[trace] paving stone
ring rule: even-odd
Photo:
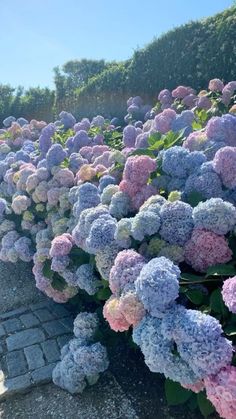
[[[30,346],[36,343],[39,343],[45,340],[45,335],[43,331],[41,329],[37,328],[32,328],[14,334],[6,338],[7,347],[9,351],[12,351],[16,349],[20,349],[26,347],[26,346]]]
[[[60,336],[57,338],[57,342],[60,349],[70,341],[68,340],[71,340],[73,336],[72,334],[68,334],[66,335]]]
[[[46,331],[49,337],[53,337],[57,336],[62,335],[68,332],[68,328],[64,326],[61,322],[57,320],[52,320],[54,321],[47,322],[42,325],[43,327]]]
[[[29,306],[32,311],[47,307],[47,303],[48,305],[47,301],[42,301],[44,302],[34,303],[29,305]]]
[[[48,362],[55,362],[59,360],[60,358],[60,352],[57,343],[55,339],[51,339],[46,341],[41,344],[44,354]]]
[[[64,307],[60,304],[56,304],[56,302],[51,309],[52,312],[55,317],[58,318],[66,317],[72,314]]]
[[[43,367],[36,370],[31,373],[32,380],[34,384],[42,383],[46,383],[50,381],[51,381],[52,376],[52,372],[56,365],[56,363],[54,363]]]
[[[1,382],[0,385],[0,398],[5,398],[5,397],[17,392],[23,392],[27,390],[30,387],[31,383],[30,379],[30,375],[29,373],[27,374],[18,376],[18,377],[7,379],[6,380]]]
[[[14,318],[7,320],[2,323],[2,324],[7,332],[8,333],[12,333],[21,330],[23,326],[22,325],[22,324],[18,318]]]
[[[74,319],[70,316],[71,317],[67,317],[60,319],[60,321],[66,328],[67,326],[68,331],[73,331],[73,327]]]
[[[20,320],[21,320],[25,327],[30,328],[30,327],[38,325],[40,323],[38,318],[31,313],[27,313],[20,316]]]
[[[0,337],[4,336],[6,333],[2,325],[0,325]]]
[[[28,369],[27,366],[23,351],[15,351],[8,353],[6,356],[6,361],[8,372],[8,377],[11,378],[21,375],[26,373]]]
[[[34,370],[41,367],[45,365],[45,362],[43,357],[43,353],[39,345],[35,344],[37,345],[33,345],[23,349],[27,360],[28,365],[30,370]]]
[[[1,313],[0,316],[0,320],[4,320],[9,318],[17,316],[24,313],[24,312],[28,311],[28,308],[26,307],[23,307],[16,309],[6,313]]]
[[[34,311],[34,313],[42,323],[43,322],[49,321],[54,319],[54,317],[51,313],[47,308],[44,308]]]

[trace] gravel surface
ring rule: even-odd
[[[77,419],[139,419],[130,402],[113,376],[107,371],[95,386],[87,388],[81,396],[73,396],[57,387],[52,384],[34,388],[30,393],[12,398],[5,401],[0,404],[0,415],[1,419],[46,419],[50,418]]]
[[[0,290],[1,288],[0,297],[0,313],[11,310],[30,303],[37,302],[45,299],[44,295],[38,290],[35,285],[35,281],[32,272],[32,268],[31,264],[22,262],[17,262],[16,264],[10,263],[6,263],[0,262]]]

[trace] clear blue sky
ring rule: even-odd
[[[0,83],[9,83],[14,86],[21,85],[26,87],[33,86],[53,86],[53,67],[60,65],[71,59],[87,58],[113,60],[123,60],[129,58],[135,49],[145,46],[155,37],[172,28],[186,22],[212,15],[232,5],[233,0],[107,0],[0,0]]]

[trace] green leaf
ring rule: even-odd
[[[236,275],[236,271],[235,267],[231,264],[218,264],[208,268],[206,274],[206,278],[210,277],[211,276],[234,276]]]
[[[197,206],[199,203],[200,202],[205,201],[205,198],[203,198],[202,194],[196,191],[194,191],[190,193],[187,198],[187,202],[193,207]]]
[[[109,288],[104,288],[100,290],[99,290],[96,295],[96,297],[100,300],[104,301],[108,299],[111,296],[111,292]]]
[[[66,281],[61,276],[57,275],[56,275],[51,284],[53,288],[59,291],[63,291],[65,289],[66,285]]]
[[[204,276],[201,276],[189,273],[181,273],[181,279],[185,281],[196,281],[198,282],[202,280],[204,283]]]
[[[51,280],[53,277],[54,273],[55,272],[51,270],[51,260],[47,259],[44,263],[44,265],[42,271],[43,275],[47,278]]]
[[[197,289],[188,289],[186,293],[185,294],[190,301],[194,304],[199,305],[203,303],[205,299],[205,296],[201,290]]]
[[[180,384],[169,379],[165,379],[165,392],[168,405],[177,405],[185,403],[191,396],[192,392],[183,388]]]
[[[197,130],[202,129],[202,124],[200,122],[194,121],[193,120],[192,126],[193,130]]]
[[[236,324],[233,324],[226,326],[224,329],[225,334],[228,336],[235,336],[236,334]]]
[[[155,133],[154,133],[148,137],[148,142],[150,146],[153,146],[157,141],[161,139],[161,133],[157,132]]]
[[[213,291],[210,297],[210,306],[213,312],[218,313],[224,316],[226,316],[228,313],[227,307],[225,305],[223,301],[220,288],[217,288],[217,289]]]
[[[148,148],[144,149],[138,149],[133,152],[129,154],[129,156],[133,156],[137,155],[138,156],[142,155],[146,155],[152,158],[155,158],[155,156],[153,152]]]
[[[214,408],[210,401],[206,398],[206,396],[204,392],[201,392],[197,394],[198,405],[201,412],[204,417],[206,418],[216,410]]]

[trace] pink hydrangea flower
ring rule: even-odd
[[[163,134],[167,133],[171,128],[171,125],[174,120],[175,120],[176,116],[176,112],[172,109],[165,109],[165,110],[156,116],[154,120],[154,125],[155,129]]]
[[[232,252],[225,238],[214,233],[213,232],[201,229],[194,229],[190,240],[186,244],[184,249],[184,253],[185,261],[190,265],[197,271],[204,272],[211,266],[218,264],[225,263],[231,260],[232,256]]]
[[[206,143],[207,139],[206,135],[204,132],[200,131],[195,131],[191,133],[190,133],[186,139],[183,143],[183,147],[187,149],[191,152],[195,151],[199,151],[202,150],[204,144]]]
[[[228,366],[220,370],[218,374],[214,376],[210,376],[204,380],[207,397],[215,407],[218,413],[222,418],[229,419],[235,419],[236,415],[236,367],[232,366]]]
[[[233,277],[228,279],[224,281],[222,289],[222,296],[225,303],[231,312],[236,313],[236,276]]]
[[[213,161],[213,166],[216,173],[220,175],[221,178],[224,185],[228,188],[232,189],[236,187],[236,147],[233,147],[227,146],[218,150],[215,155]]]
[[[189,94],[192,93],[192,89],[188,87],[184,86],[180,86],[182,85],[178,86],[177,88],[172,91],[172,95],[173,97],[178,99],[182,99]]]
[[[69,254],[72,248],[73,244],[73,239],[71,235],[67,233],[65,233],[61,235],[56,237],[52,240],[50,252],[50,256],[52,257],[57,256],[64,256]]]
[[[215,79],[210,80],[209,85],[208,87],[210,91],[215,92],[221,92],[223,90],[224,86],[223,82],[219,79],[215,78]]]
[[[183,388],[193,391],[195,393],[199,393],[199,392],[204,390],[204,383],[203,381],[199,381],[194,384],[185,385],[181,384]]]
[[[106,302],[103,309],[103,313],[104,317],[108,322],[112,330],[118,332],[118,331],[122,332],[129,329],[130,325],[125,318],[120,308],[120,299],[114,296],[111,296]]]
[[[72,171],[67,168],[63,168],[65,169],[59,169],[54,175],[54,179],[61,185],[59,186],[72,187],[74,184],[74,175]]]
[[[120,302],[120,309],[126,320],[129,324],[134,326],[138,324],[142,319],[145,315],[145,309],[142,302],[139,300],[135,292],[131,290],[127,292],[126,292],[121,295]]]

